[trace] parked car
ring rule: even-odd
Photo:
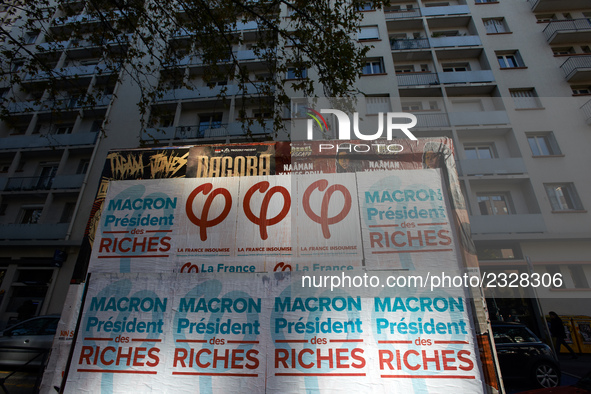
[[[7,366],[12,366],[27,365],[36,366],[41,365],[44,358],[43,353],[50,350],[60,317],[59,315],[49,315],[31,318],[12,326],[1,333],[0,340],[0,365]]]
[[[563,386],[552,388],[540,389],[534,390],[530,390],[520,393],[523,394],[587,394],[591,393],[591,372],[582,378],[574,385]]]
[[[493,322],[492,327],[496,349],[501,371],[504,379],[516,378],[529,380],[538,387],[544,388],[555,387],[560,384],[561,374],[558,361],[550,347],[538,339],[535,334],[522,324],[515,323]]]

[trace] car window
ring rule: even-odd
[[[499,344],[499,343],[503,344],[504,343],[513,343],[513,342],[512,338],[508,335],[507,330],[505,327],[495,327],[494,330],[494,339],[495,343]]]
[[[508,335],[513,339],[515,343],[534,342],[538,342],[538,338],[534,335],[528,330],[524,327],[515,327],[517,328],[513,328],[509,329],[509,331]]]
[[[496,344],[503,343],[522,343],[539,342],[538,338],[525,327],[494,327],[494,340]]]
[[[50,318],[38,318],[40,319],[35,319],[21,323],[5,331],[3,335],[9,336],[32,335],[43,335],[43,328],[54,319]]]
[[[41,332],[41,335],[54,335],[57,329],[57,327],[59,320],[60,319],[57,318],[49,320],[48,324],[44,327],[43,328]]]

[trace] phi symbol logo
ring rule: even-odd
[[[250,221],[259,226],[261,239],[265,241],[268,237],[267,227],[279,223],[282,219],[286,217],[290,209],[291,203],[291,198],[287,188],[280,186],[276,186],[269,188],[270,184],[268,181],[263,181],[254,185],[245,193],[243,210],[246,216]],[[267,218],[268,209],[271,198],[276,193],[283,195],[283,208],[274,218]],[[255,216],[251,209],[251,199],[257,190],[261,193],[265,193],[261,206],[259,217]]]
[[[290,264],[285,264],[284,262],[280,262],[275,266],[273,271],[275,272],[280,271],[292,271],[292,268]]]
[[[335,224],[343,220],[347,215],[351,208],[352,198],[347,188],[343,185],[337,184],[328,187],[328,180],[322,179],[311,184],[304,193],[303,198],[303,208],[308,217],[315,222],[321,225],[323,235],[325,239],[329,239],[331,237],[329,225]],[[328,211],[331,198],[333,194],[338,191],[343,195],[345,201],[342,209],[340,213],[332,217],[328,217]],[[312,209],[310,205],[310,198],[312,193],[316,188],[321,192],[325,192],[321,204],[320,215],[317,215]]]
[[[199,186],[192,191],[187,199],[186,208],[186,212],[187,216],[191,222],[200,228],[200,237],[202,241],[207,240],[207,228],[215,226],[221,223],[228,215],[231,209],[232,199],[230,192],[226,189],[222,188],[218,188],[212,191],[213,187],[212,183],[206,183]],[[210,220],[208,216],[212,204],[217,195],[221,195],[225,200],[225,205],[223,210],[220,215]],[[193,203],[198,194],[202,193],[207,196],[202,209],[201,218],[196,216],[193,210]]]

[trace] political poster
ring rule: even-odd
[[[162,274],[93,274],[90,279],[84,308],[65,388],[65,393],[167,392],[173,386],[178,393],[215,393],[240,391],[288,393],[323,391],[336,392],[367,391],[389,393],[394,385],[405,392],[438,393],[444,387],[470,392],[480,391],[483,385],[467,301],[462,292],[379,289],[376,293],[365,287],[332,291],[315,286],[304,277],[287,273],[261,274],[211,274],[195,275]]]
[[[432,269],[445,267],[446,272],[459,270],[457,253],[453,239],[452,221],[446,192],[442,183],[440,171],[435,169],[397,171],[395,172],[379,171],[358,178],[360,211],[366,267],[370,269],[405,269],[426,271]]]
[[[351,141],[348,147],[334,141],[217,145],[113,152],[90,230],[95,236],[88,270],[91,274],[80,327],[67,378],[66,392],[112,393],[129,391],[222,393],[238,389],[254,392],[392,392],[392,388],[406,392],[436,393],[450,389],[476,393],[496,386],[495,377],[482,369],[483,326],[479,301],[471,298],[470,289],[384,286],[390,275],[428,274],[431,268],[454,276],[467,267],[477,267],[465,206],[459,188],[451,144],[447,139],[366,143]],[[332,289],[327,279],[338,274],[343,281],[353,281],[353,286]],[[368,275],[380,284],[354,284]]]

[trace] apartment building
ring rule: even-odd
[[[587,152],[591,144],[591,6],[582,0],[502,0],[496,1],[474,0],[392,0],[389,8],[375,9],[370,1],[361,11],[364,17],[357,39],[360,45],[372,45],[356,87],[365,94],[365,107],[358,110],[365,116],[393,110],[415,113],[419,122],[412,132],[418,137],[446,136],[453,139],[461,186],[468,204],[472,233],[483,272],[561,274],[564,281],[536,290],[499,288],[488,291],[489,305],[503,317],[516,316],[527,322],[536,307],[530,299],[539,297],[544,314],[553,309],[562,314],[591,314],[588,298],[591,275],[591,185],[586,169],[591,167],[591,157]],[[178,61],[162,66],[152,82],[167,89],[151,101],[149,118],[143,127],[135,104],[140,93],[130,78],[118,78],[119,69],[100,63],[101,51],[127,51],[134,41],[132,31],[122,31],[120,36],[102,44],[83,40],[48,41],[49,36],[22,31],[31,50],[46,58],[47,64],[66,75],[49,95],[46,74],[26,74],[15,61],[10,71],[23,74],[17,102],[6,105],[11,119],[0,126],[0,307],[0,327],[19,317],[19,308],[29,299],[35,306],[34,314],[59,313],[74,269],[108,150],[137,147],[141,140],[167,146],[237,142],[278,138],[271,120],[273,91],[261,98],[256,83],[240,88],[234,81],[205,79],[206,67],[195,54],[190,34],[180,30],[170,36],[169,45],[177,51]],[[253,21],[237,23],[236,32],[243,38],[241,46],[232,47],[232,55],[243,64],[254,82],[273,79],[253,46],[262,27]],[[62,34],[71,26],[100,27],[100,19],[88,16],[85,2],[73,0],[66,3],[80,14],[66,19],[58,7],[46,30]],[[288,134],[301,105],[295,92],[292,107],[284,110]],[[313,77],[314,71],[291,68],[280,78],[288,85],[306,73]],[[242,128],[244,120],[264,120],[254,123],[248,136]],[[179,78],[193,82],[193,90],[179,86]],[[285,25],[289,23],[290,8],[280,10]],[[100,92],[92,103],[84,100],[87,92]],[[0,88],[1,95],[17,94],[6,86]],[[227,100],[218,98],[223,89]]]

